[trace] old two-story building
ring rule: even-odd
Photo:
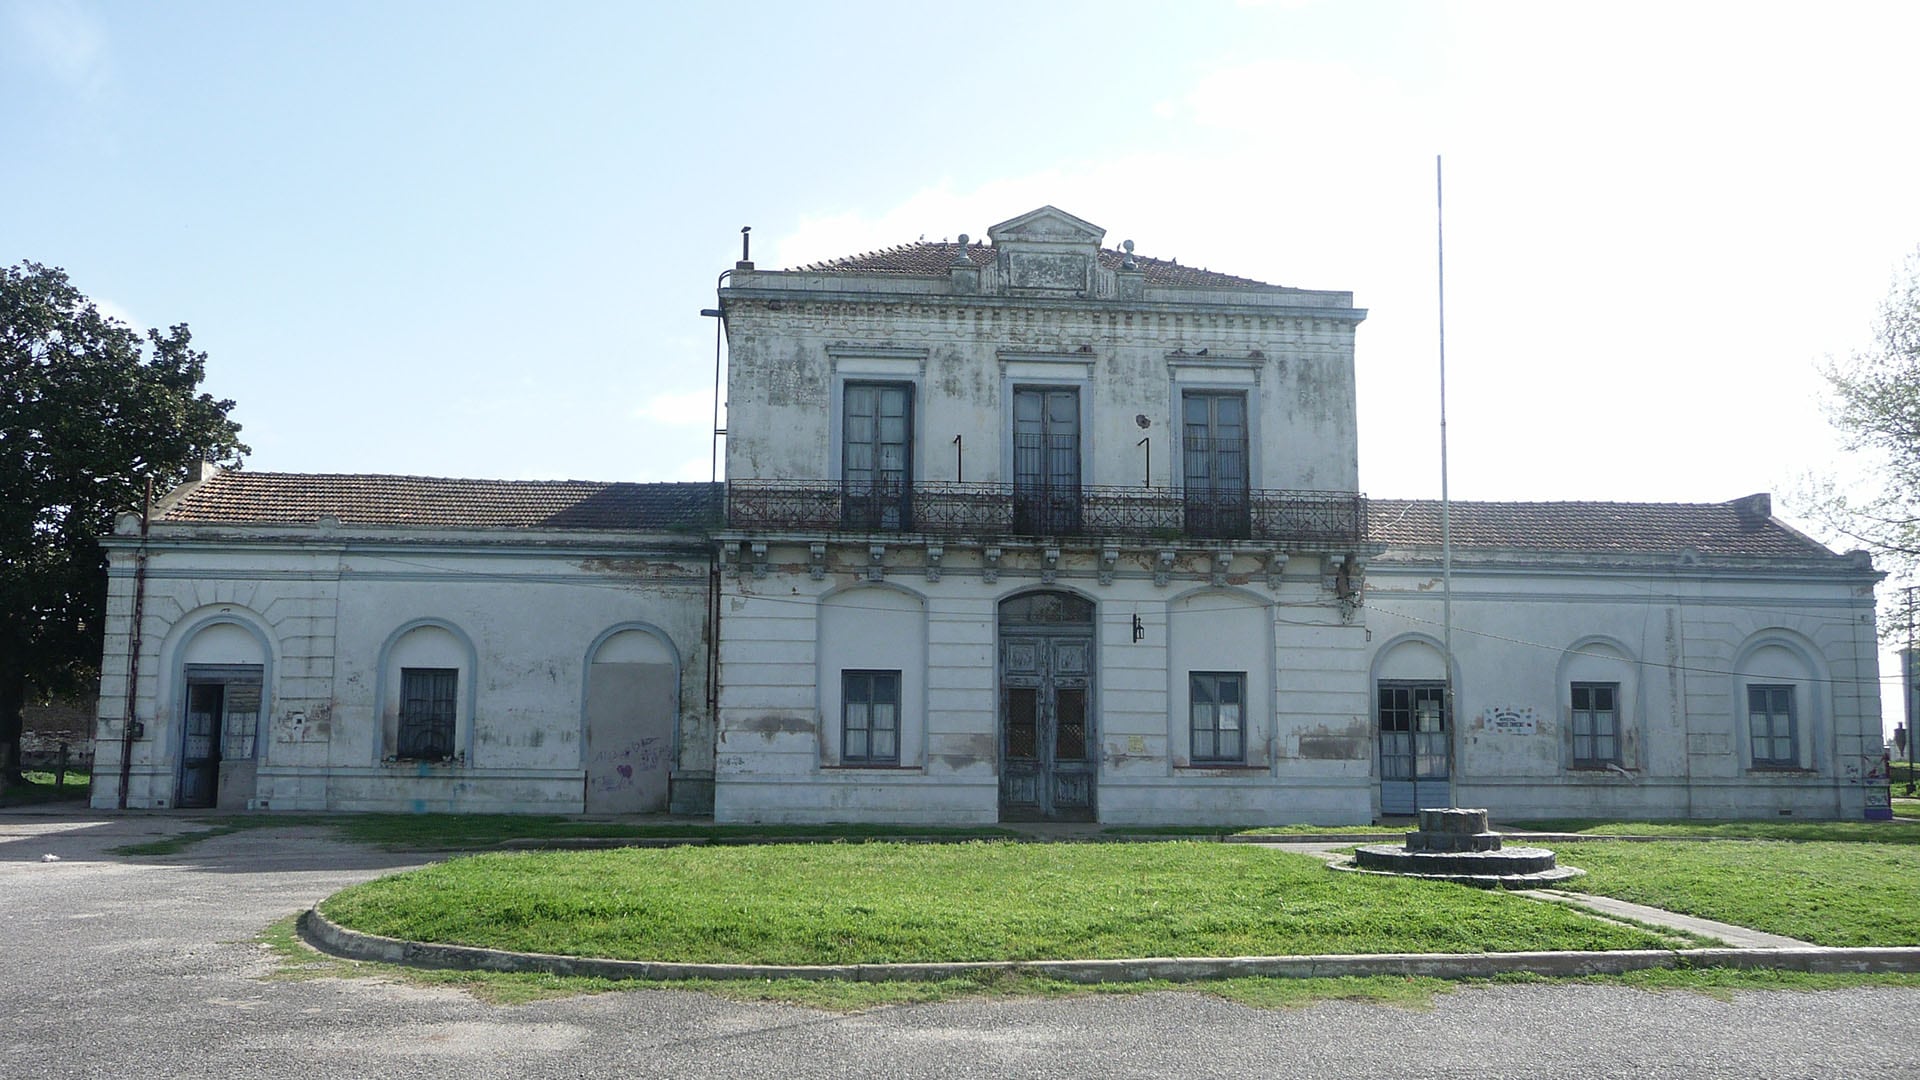
[[[780,272],[738,264],[719,291],[728,352],[725,485],[558,484],[216,472],[168,496],[145,533],[132,515],[114,539],[96,803],[156,806],[712,813],[720,821],[1241,823],[1365,821],[1455,799],[1509,816],[1860,816],[1880,739],[1871,566],[1863,554],[1837,555],[1774,519],[1766,496],[1709,504],[1479,503],[1452,506],[1453,575],[1443,583],[1437,503],[1369,500],[1360,493],[1354,372],[1358,310],[1350,294],[1274,286],[1105,247],[1102,229],[1049,206],[992,227],[985,242],[917,243]]]

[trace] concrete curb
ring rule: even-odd
[[[1920,972],[1920,947],[1876,948],[1715,949],[1463,954],[1398,954],[780,966],[610,960],[414,942],[361,933],[335,924],[315,908],[302,913],[296,925],[302,938],[321,951],[345,958],[423,968],[537,973],[617,979],[668,980],[761,980],[930,981],[995,972],[1031,974],[1082,984],[1160,980],[1183,982],[1245,976],[1306,978],[1378,975],[1473,978],[1523,972],[1554,976],[1615,974],[1658,968],[1766,968],[1825,973]]]
[[[1377,833],[1356,834],[1330,833],[1271,835],[1195,834],[1137,834],[1127,833],[1045,836],[1015,833],[1007,835],[952,835],[913,834],[853,836],[822,834],[700,836],[695,834],[653,837],[555,837],[506,840],[475,851],[581,850],[608,850],[630,848],[668,848],[686,846],[800,846],[841,843],[958,844],[973,842],[1134,844],[1176,841],[1264,844],[1279,843],[1368,843],[1391,838]]]

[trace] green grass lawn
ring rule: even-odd
[[[1631,901],[1830,946],[1920,946],[1920,858],[1910,844],[1808,840],[1803,842],[1687,843],[1576,842],[1554,845],[1561,863],[1586,869],[1589,874],[1562,887]],[[1885,826],[1884,833],[1919,832],[1914,826]]]
[[[115,854],[143,856],[175,854],[200,841],[244,830],[287,827],[325,827],[333,830],[344,840],[394,850],[470,850],[510,843],[693,839],[722,843],[761,838],[804,838],[853,839],[903,837],[958,839],[1008,837],[1012,831],[995,827],[944,827],[848,824],[820,825],[716,825],[700,822],[642,824],[585,820],[555,815],[362,813],[358,814],[281,814],[277,813],[198,819],[210,827],[202,830],[116,848]]]
[[[879,839],[908,837],[950,840],[1012,838],[1016,831],[993,826],[950,827],[882,824],[718,825],[701,821],[642,823],[596,821],[556,815],[359,813],[355,814],[262,813],[196,819],[208,828],[114,849],[118,855],[148,856],[178,853],[201,841],[248,829],[307,826],[334,829],[342,839],[392,850],[476,850],[509,843],[536,845],[547,840],[558,846],[585,841],[658,840],[691,839],[720,844],[762,839]],[[1296,825],[1256,827],[1214,825],[1204,826],[1110,827],[1102,832],[1111,835],[1188,836],[1321,834],[1330,833],[1400,836],[1406,828],[1365,825],[1325,826]]]
[[[1437,883],[1331,873],[1316,859],[1241,846],[1173,841],[1138,845],[973,842],[947,845],[876,843],[490,854],[456,860],[349,888],[321,904],[328,917],[362,931],[415,940],[625,959],[786,964],[1351,953],[1662,948],[1672,940],[1524,899]]]
[[[1920,845],[1920,830],[1899,822],[1738,820],[1730,821],[1623,821],[1587,819],[1550,819],[1507,823],[1511,827],[1544,832],[1579,833],[1599,838],[1609,836],[1653,836],[1681,838],[1856,842]]]
[[[90,795],[90,772],[69,770],[65,775],[63,784],[56,789],[54,773],[47,771],[26,771],[23,775],[27,782],[25,785],[8,785],[0,789],[0,807],[71,800],[84,800]]]
[[[1208,837],[1230,836],[1351,835],[1403,836],[1408,830],[1407,826],[1383,826],[1368,824],[1322,825],[1302,824],[1256,826],[1222,824],[1218,825],[1113,826],[1102,828],[1102,834],[1124,836]]]

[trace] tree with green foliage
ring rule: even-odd
[[[199,392],[207,354],[194,351],[186,324],[140,333],[100,312],[61,269],[26,262],[0,270],[0,783],[18,784],[23,707],[31,699],[82,691],[99,676],[106,593],[106,562],[98,539],[111,531],[116,514],[139,507],[148,481],[161,493],[187,478],[201,460],[236,466],[249,449],[237,440],[239,426],[227,417],[234,403]]]
[[[1828,411],[1848,450],[1863,454],[1869,469],[1865,482],[1850,493],[1829,485],[1812,509],[1824,526],[1872,550],[1896,581],[1915,582],[1920,566],[1920,249],[1909,255],[1880,309],[1872,346],[1826,366],[1824,373],[1833,392]],[[1896,620],[1904,637],[1904,614]]]

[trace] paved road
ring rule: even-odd
[[[0,813],[0,1078],[363,1077],[994,1077],[1056,1076],[1505,1077],[1920,1077],[1920,990],[1880,989],[1801,994],[1749,993],[1726,1002],[1699,995],[1578,987],[1473,988],[1439,998],[1430,1012],[1333,1002],[1297,1011],[1264,1012],[1189,993],[912,1006],[845,1016],[781,1006],[737,1004],[697,994],[638,991],[503,1007],[482,1004],[461,993],[360,980],[264,981],[274,962],[251,940],[261,928],[338,888],[411,862],[295,829],[251,832],[213,840],[170,858],[135,859],[105,855],[105,847],[189,828],[168,817],[57,817]]]

